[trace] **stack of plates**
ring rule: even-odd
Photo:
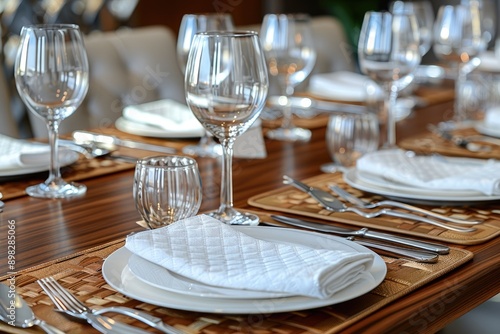
[[[121,248],[108,256],[103,265],[102,272],[107,283],[120,293],[141,301],[160,306],[192,311],[231,314],[253,314],[282,312],[314,308],[338,303],[355,298],[370,291],[383,281],[387,271],[386,266],[381,257],[364,247],[339,237],[323,235],[304,231],[269,227],[253,227],[235,226],[234,228],[255,238],[271,241],[314,247],[321,246],[330,249],[336,249],[354,252],[368,252],[373,253],[374,257],[373,265],[369,272],[373,278],[364,278],[327,299],[319,299],[301,296],[293,296],[281,293],[232,289],[212,286],[183,277],[171,272],[164,268],[138,257],[125,248]]]
[[[458,190],[443,190],[419,188],[402,184],[368,173],[359,171],[355,168],[351,168],[344,173],[344,180],[352,187],[360,190],[400,200],[405,202],[435,205],[463,205],[472,202],[483,202],[500,200],[500,196],[488,196],[478,191],[466,190],[456,191]]]

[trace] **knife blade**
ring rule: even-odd
[[[318,100],[307,97],[289,97],[285,100],[280,96],[269,97],[267,103],[269,107],[281,108],[284,106],[283,101],[285,101],[293,108],[308,110],[312,109],[318,112],[329,113],[343,113],[362,114],[366,114],[367,110],[365,106],[344,103],[325,101]]]
[[[355,229],[340,227],[318,223],[300,219],[276,215],[271,215],[271,218],[279,222],[294,226],[322,232],[337,234],[338,235],[353,236],[393,243],[425,250],[439,254],[448,254],[450,250],[448,246],[433,243],[420,241],[413,239],[401,237],[390,234],[372,231],[367,228]]]
[[[417,262],[428,263],[436,263],[440,256],[436,253],[418,249],[412,249],[404,247],[400,247],[390,244],[386,243],[382,243],[364,240],[359,240],[352,236],[345,238],[351,241],[355,242],[361,245],[378,251],[379,254],[397,258],[402,258],[410,260]],[[261,222],[259,225],[269,226],[283,228],[289,228],[282,225],[266,222]]]
[[[176,153],[176,149],[169,147],[130,140],[123,140],[115,136],[96,133],[85,131],[75,131],[72,135],[75,141],[76,142],[85,144],[94,143],[102,145],[104,147],[109,147],[120,146],[124,147],[141,149],[163,153],[167,153],[171,154]]]
[[[468,139],[458,136],[453,135],[449,132],[436,126],[432,124],[427,125],[428,130],[446,140],[451,142],[457,146],[465,149],[471,152],[487,152],[491,151],[491,147],[486,145],[482,145],[477,143],[475,143]]]

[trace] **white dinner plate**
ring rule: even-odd
[[[0,168],[0,178],[4,178],[21,176],[26,175],[48,171],[50,166],[43,166],[37,165],[39,166],[25,167],[20,167],[16,169],[11,169],[13,168],[2,170]],[[61,153],[59,156],[59,163],[61,167],[67,166],[76,162],[79,157],[78,153],[72,151],[68,151],[63,154]]]
[[[136,135],[144,136],[148,137],[165,138],[189,138],[200,137],[204,135],[205,131],[204,127],[194,128],[187,128],[187,129],[180,127],[175,130],[166,130],[161,128],[135,122],[129,120],[123,117],[121,117],[116,120],[115,125],[117,129],[124,132]]]
[[[364,191],[385,196],[392,198],[396,198],[402,201],[415,203],[457,205],[473,202],[483,202],[496,201],[500,200],[500,196],[490,196],[477,192],[471,192],[461,191],[457,192],[453,190],[447,191],[442,191],[412,187],[391,182],[387,180],[383,180],[373,181],[377,178],[370,176],[361,177],[355,168],[351,168],[345,172],[343,176],[346,183],[355,188]]]
[[[128,267],[128,262],[132,253],[125,248],[120,248],[107,257],[102,268],[103,277],[112,288],[125,295],[138,300],[159,306],[192,311],[231,314],[257,314],[283,312],[321,307],[346,301],[362,295],[370,291],[383,281],[387,272],[387,268],[382,258],[372,251],[360,245],[342,238],[305,231],[270,227],[253,227],[235,226],[239,231],[263,240],[291,243],[317,248],[334,249],[356,252],[371,252],[374,256],[373,264],[369,272],[373,278],[363,278],[337,293],[330,298],[320,299],[302,296],[293,296],[287,297],[254,299],[216,298],[202,297],[168,291],[150,285],[137,278]]]
[[[274,292],[258,291],[247,290],[226,288],[208,285],[171,272],[165,268],[144,259],[139,256],[132,254],[128,262],[128,267],[135,276],[144,282],[152,286],[165,290],[178,293],[202,297],[234,299],[250,299],[277,298],[286,296],[290,296],[290,294]]]
[[[489,126],[489,125],[483,122],[478,122],[477,124],[476,122],[475,128],[478,132],[484,135],[493,137],[500,138],[500,128],[496,127]]]

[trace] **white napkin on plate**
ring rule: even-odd
[[[2,135],[0,135],[0,145],[1,151],[0,170],[4,171],[22,168],[28,168],[42,166],[48,166],[50,157],[50,149],[48,145],[39,143],[32,143],[28,141],[17,139]]]
[[[196,118],[190,109],[185,105],[170,99],[165,99],[137,105],[126,106],[123,110],[123,117],[128,120],[136,122],[140,124],[144,124],[162,128],[168,131],[175,131],[180,128],[186,131],[190,130],[194,131],[204,128]]]
[[[135,254],[180,275],[211,285],[229,288],[281,292],[320,298],[327,298],[363,277],[370,275],[368,271],[373,262],[373,255],[369,253],[361,253],[309,248],[304,246],[283,244],[260,240],[249,236],[236,230],[230,226],[206,215],[200,215],[179,221],[163,228],[141,232],[127,237],[125,247]]]
[[[392,150],[382,150],[364,155],[356,162],[356,170],[360,172],[378,176],[392,182],[423,188],[445,190],[475,190],[488,195],[500,195],[500,163],[496,160],[488,160],[461,158],[453,158],[441,156],[415,156],[409,155],[403,150],[396,149]]]
[[[313,74],[310,79],[309,88],[310,93],[323,97],[338,100],[345,101],[362,102],[367,99],[367,91],[368,87],[373,87],[377,90],[376,94],[383,94],[379,87],[374,84],[373,81],[366,76],[358,73],[346,71],[336,71],[338,72]]]

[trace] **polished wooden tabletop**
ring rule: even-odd
[[[131,232],[142,230],[135,222],[139,219],[132,197],[133,169],[82,181],[89,189],[84,197],[68,200],[45,200],[24,196],[6,201],[5,209],[1,216],[0,236],[2,245],[6,244],[8,228],[15,222],[16,237],[15,252],[16,271],[26,268],[107,242],[124,237]],[[433,332],[500,292],[500,238],[477,245],[464,247],[474,253],[474,259],[461,267],[401,298],[356,323],[342,332],[349,333],[392,333]],[[267,158],[250,160],[234,158],[234,206],[241,208],[250,208],[246,201],[250,197],[282,186],[282,175],[286,174],[300,179],[320,174],[319,165],[331,161],[325,146],[325,127],[314,129],[311,141],[307,143],[294,143],[266,140]],[[426,124],[446,120],[450,114],[453,102],[446,102],[419,109],[398,124],[398,140],[415,135],[424,130]],[[208,158],[197,158],[203,179],[203,201],[201,211],[217,208],[219,202],[220,164],[217,160]],[[9,271],[7,261],[1,260],[0,267],[3,274]],[[7,259],[6,247],[1,246],[0,259]]]

